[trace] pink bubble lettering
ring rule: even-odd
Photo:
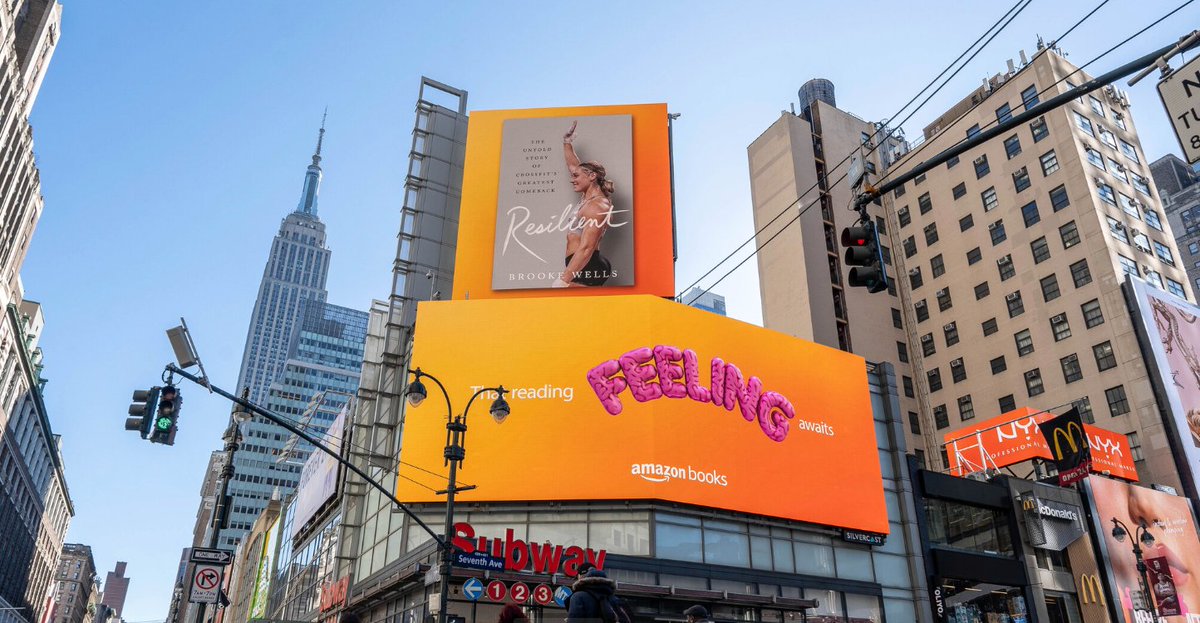
[[[709,402],[711,398],[710,390],[700,385],[699,375],[698,358],[697,354],[691,349],[684,349],[683,354],[685,383],[688,397],[699,402]]]
[[[587,380],[607,412],[611,415],[619,415],[622,410],[622,404],[617,396],[627,388],[627,381],[623,378],[614,376],[621,370],[619,363],[615,360],[608,360],[591,369],[587,374]]]
[[[794,406],[782,395],[773,391],[768,391],[762,394],[758,407],[758,420],[761,429],[767,437],[779,443],[785,439],[789,431],[789,420],[795,417]]]
[[[662,397],[663,393],[661,385],[655,382],[651,382],[657,375],[657,369],[652,365],[645,365],[652,363],[654,358],[652,349],[644,347],[627,352],[619,358],[619,362],[631,392],[636,400],[640,402],[647,402]]]
[[[683,354],[680,349],[670,346],[659,345],[653,348],[655,365],[663,395],[669,398],[680,399],[688,396],[687,386],[679,382],[685,375],[683,368],[679,364],[683,359]]]

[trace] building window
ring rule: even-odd
[[[990,361],[991,370],[994,375],[1003,372],[1007,369],[1006,361],[1004,356],[999,356]]]
[[[914,236],[910,236],[903,241],[902,245],[906,258],[910,258],[916,254],[917,250]]]
[[[897,213],[900,226],[904,227],[910,224],[911,218],[909,208],[906,206],[900,208]]]
[[[1007,103],[996,109],[996,116],[998,123],[1003,123],[1009,121],[1012,117],[1010,105]]]
[[[1085,396],[1073,402],[1072,406],[1078,410],[1081,416],[1082,421],[1089,424],[1095,424],[1095,419],[1089,397]]]
[[[1020,192],[1026,189],[1030,186],[1030,178],[1027,171],[1027,167],[1022,167],[1012,174],[1012,175],[1016,192]]]
[[[979,124],[975,124],[966,130],[966,135],[968,139],[977,136],[980,132],[980,128]]]
[[[1021,92],[1022,102],[1026,109],[1027,110],[1035,106],[1039,103],[1039,96],[1036,85],[1032,85]]]
[[[960,231],[964,232],[973,227],[973,217],[970,213],[959,220],[960,227]]]
[[[974,418],[973,402],[971,396],[969,395],[963,396],[958,398],[958,404],[960,415],[960,419],[965,421]]]
[[[932,206],[931,202],[930,193],[925,193],[919,197],[918,202],[919,206],[919,210],[921,214],[925,214],[932,210]]]
[[[1031,252],[1036,265],[1044,261],[1048,260],[1051,257],[1049,245],[1045,237],[1041,237],[1031,242]]]
[[[1045,138],[1049,135],[1048,128],[1046,123],[1044,117],[1040,117],[1030,123],[1030,129],[1035,143]]]
[[[1089,102],[1091,107],[1093,111],[1101,117],[1105,117],[1104,109],[1101,101],[1094,96],[1089,95]]]
[[[1006,254],[1006,255],[998,259],[997,263],[1001,282],[1005,281],[1015,275],[1015,268],[1011,258],[1011,254]]]
[[[1129,237],[1125,225],[1112,217],[1106,216],[1106,220],[1109,226],[1110,231],[1114,238],[1129,245]]]
[[[909,358],[907,349],[907,345],[903,342],[896,342],[897,352],[899,361],[903,363],[909,363]]]
[[[1135,277],[1139,276],[1139,271],[1137,263],[1133,260],[1123,255],[1118,254],[1118,260],[1124,273]]]
[[[933,408],[933,413],[937,429],[947,428],[949,426],[948,415],[945,405],[939,405]]]
[[[910,432],[915,435],[921,434],[919,417],[917,413],[909,410],[908,415],[908,420],[910,427]]]
[[[1023,299],[1019,290],[1006,295],[1006,302],[1010,318],[1016,317],[1024,313]]]
[[[1044,301],[1049,302],[1059,297],[1061,293],[1055,273],[1041,279],[1040,284]]]
[[[948,288],[943,288],[936,293],[940,311],[945,311],[951,308],[953,304],[951,298]]]
[[[914,308],[918,322],[919,323],[928,319],[929,315],[928,308],[924,299],[914,304]]]
[[[914,391],[913,378],[906,376],[902,376],[902,383],[905,396],[913,399],[915,395]]]
[[[952,373],[952,379],[955,384],[966,380],[967,376],[963,359],[960,357],[950,362],[950,365]]]
[[[994,246],[1006,240],[1006,231],[1002,219],[995,222],[989,226],[989,230],[993,246]]]
[[[894,327],[899,329],[903,328],[902,320],[902,316],[900,310],[895,308],[891,309],[892,314],[892,318]]]
[[[1075,221],[1071,221],[1058,229],[1058,235],[1062,240],[1062,248],[1069,248],[1079,244],[1079,228],[1075,226]]]
[[[967,252],[966,256],[968,260],[968,265],[973,265],[981,260],[981,250],[979,247],[975,247],[975,248]]]
[[[982,323],[982,328],[984,336],[990,336],[998,331],[998,327],[997,322],[995,318],[990,318]]]
[[[1135,189],[1147,196],[1152,196],[1147,179],[1133,172],[1131,175]]]
[[[1112,114],[1114,120],[1114,124],[1123,131],[1127,130],[1127,128],[1122,115],[1113,109]]]
[[[1144,213],[1146,223],[1158,231],[1163,232],[1164,230],[1163,226],[1158,213],[1155,211],[1147,208]]]
[[[953,197],[956,201],[959,197],[960,198],[966,194],[966,188],[965,183],[960,183],[952,189]]]
[[[1102,127],[1098,126],[1099,132],[1099,137],[1102,142],[1110,147],[1115,148],[1117,147],[1117,140],[1114,134]]]
[[[1055,151],[1051,150],[1040,157],[1040,160],[1044,176],[1048,176],[1056,171],[1060,168]]]
[[[944,325],[944,335],[947,347],[953,346],[959,342],[959,334],[957,329],[956,322],[951,322],[951,323]]]
[[[927,245],[932,245],[938,241],[938,235],[936,223],[930,223],[924,228],[924,232]]]
[[[1035,369],[1025,372],[1024,376],[1028,397],[1033,397],[1045,393],[1044,384],[1040,373],[1040,369]]]
[[[1102,171],[1106,170],[1105,162],[1103,156],[1099,151],[1091,147],[1085,147],[1085,150],[1088,162]]]
[[[1034,352],[1034,346],[1030,331],[1027,328],[1014,334],[1014,338],[1019,356],[1023,357]]]
[[[1120,143],[1120,147],[1123,154],[1135,163],[1140,163],[1135,147],[1127,141],[1121,140]]]
[[[1188,243],[1189,254],[1193,255],[1200,254],[1200,243],[1194,242]]]
[[[1004,140],[1004,145],[1007,157],[1010,160],[1021,153],[1022,150],[1018,136],[1015,134]]]
[[[976,300],[980,300],[984,298],[990,294],[990,290],[988,282],[986,281],[975,286],[974,290],[976,298]]]
[[[1053,334],[1056,342],[1061,341],[1071,336],[1072,333],[1070,328],[1068,319],[1065,313],[1056,315],[1051,317],[1050,322]]]
[[[1167,291],[1181,298],[1186,299],[1186,293],[1184,289],[1183,284],[1170,278],[1167,278]]]
[[[927,372],[927,380],[930,392],[935,392],[942,389],[942,383],[939,369],[935,367],[931,370]]]
[[[1144,457],[1139,436],[1137,432],[1131,432],[1126,435],[1130,446],[1131,457],[1135,463],[1143,461]]]
[[[1130,412],[1129,403],[1123,385],[1119,385],[1105,391],[1106,400],[1108,404],[1110,412],[1113,417],[1119,416]]]
[[[1174,266],[1175,264],[1170,248],[1156,240],[1153,243],[1156,254],[1160,260],[1167,264]]]
[[[1090,136],[1095,137],[1095,133],[1093,129],[1091,121],[1086,117],[1077,112],[1073,111],[1072,112],[1076,126]]]
[[[944,261],[942,255],[940,254],[931,258],[931,270],[932,278],[936,278],[945,273]]]
[[[887,233],[887,229],[886,220],[882,217],[876,217],[875,221],[876,223],[876,228],[877,232],[881,235],[885,235]]]
[[[1098,194],[1103,201],[1111,205],[1117,205],[1114,192],[1111,186],[1100,181],[1097,185]]]
[[[923,355],[927,357],[936,353],[936,347],[932,333],[928,333],[920,337],[920,342],[921,340]]]
[[[1110,341],[1104,342],[1093,346],[1093,351],[1099,371],[1104,371],[1117,367],[1117,361]]]
[[[1056,212],[1068,207],[1070,203],[1068,195],[1065,186],[1060,186],[1050,191],[1049,195],[1053,209]]]
[[[984,210],[988,212],[998,207],[998,198],[994,187],[990,187],[981,193],[981,197]]]
[[[1065,382],[1069,384],[1082,379],[1083,377],[1077,354],[1071,354],[1060,359],[1060,363],[1062,368]]]
[[[975,172],[977,176],[977,179],[980,179],[989,173],[990,169],[986,154],[977,158],[973,161]]]
[[[923,284],[923,279],[921,269],[918,265],[909,271],[910,286],[912,290],[919,289]]]
[[[1129,179],[1127,173],[1127,169],[1113,158],[1110,157],[1107,159],[1109,172],[1116,178],[1121,180],[1122,182],[1129,183]]]
[[[999,408],[1002,414],[1010,412],[1016,409],[1015,397],[1011,394],[999,398]]]
[[[1078,288],[1090,283],[1092,279],[1086,259],[1085,259],[1070,265],[1070,269],[1075,287]]]
[[[955,156],[946,161],[946,165],[947,169],[951,169],[958,164],[960,160],[959,156]]]
[[[1085,322],[1085,326],[1089,329],[1104,323],[1104,317],[1098,299],[1094,299],[1081,305],[1081,308]]]
[[[1123,193],[1118,193],[1119,204],[1124,212],[1136,219],[1141,220],[1141,215],[1136,203],[1132,198],[1127,196]]]

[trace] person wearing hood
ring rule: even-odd
[[[581,575],[572,586],[573,592],[568,602],[567,623],[631,623],[624,612],[624,608],[615,595],[616,583],[601,570],[596,568],[591,568]]]

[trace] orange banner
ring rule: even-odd
[[[518,110],[477,111],[470,114],[458,232],[453,299],[554,297],[643,294],[674,296],[673,230],[667,109],[666,104],[650,104]]]
[[[489,395],[481,397],[471,412],[461,481],[478,487],[459,496],[466,501],[624,500],[657,499],[880,533],[889,531],[864,359],[653,296],[612,297],[425,302],[419,305],[412,364],[438,377],[451,392],[457,409],[479,387],[505,385],[512,414],[499,422],[488,416]],[[429,468],[440,466],[445,437],[445,404],[438,395],[406,413],[402,453],[406,464]],[[445,481],[402,464],[396,495],[401,502],[439,502],[431,489],[445,489]]]
[[[961,476],[988,468],[1001,468],[1036,458],[1051,459],[1053,455],[1038,425],[1055,417],[1054,413],[1042,412],[1026,407],[944,434],[944,441],[949,462],[950,473]],[[1091,449],[1092,471],[1135,482],[1138,478],[1127,436],[1084,423],[1083,427]]]

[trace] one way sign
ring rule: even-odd
[[[189,561],[195,563],[204,563],[220,565],[228,565],[233,562],[234,552],[229,550],[206,548],[192,548]]]
[[[1180,143],[1186,160],[1192,164],[1200,161],[1200,56],[1198,56],[1158,84],[1159,93]]]

